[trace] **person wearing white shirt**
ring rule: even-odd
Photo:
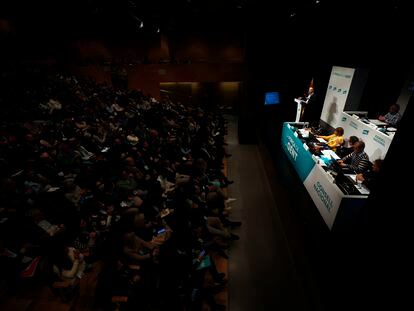
[[[300,120],[303,121],[304,121],[304,117],[305,109],[314,102],[314,95],[315,97],[314,89],[313,87],[309,87],[308,91],[308,95],[305,97],[301,97],[299,98],[302,107]]]

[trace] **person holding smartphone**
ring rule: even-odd
[[[151,243],[152,243],[159,246],[163,244],[171,237],[172,231],[168,225],[164,225],[166,226],[157,229],[153,229],[155,230],[155,234],[152,239]]]

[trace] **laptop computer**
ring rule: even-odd
[[[346,194],[359,194],[358,190],[356,189],[354,185],[355,185],[354,181],[348,176],[347,176],[341,171],[339,172],[338,172],[335,178],[335,182],[340,189]]]
[[[343,193],[348,194],[359,194],[359,192],[357,188],[356,190],[355,183],[353,180],[350,176],[345,175],[344,171],[336,159],[334,159],[331,155],[331,160],[329,165],[329,169],[333,171],[335,174],[334,181],[335,179],[335,184],[340,188]]]

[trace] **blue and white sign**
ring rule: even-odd
[[[313,160],[312,156],[309,151],[304,148],[303,143],[297,136],[296,132],[293,131],[291,127],[288,123],[284,123],[283,127],[282,136],[282,146],[287,156],[294,166],[302,182],[306,179],[312,169],[315,165],[315,161]]]
[[[373,161],[380,158],[384,159],[387,152],[392,142],[393,137],[385,134],[378,130],[376,126],[372,124],[367,124],[361,121],[358,117],[351,115],[346,112],[341,112],[341,120],[338,125],[344,128],[344,133],[345,137],[355,136],[365,142],[365,151],[368,155],[371,161]]]
[[[321,166],[315,164],[315,166],[304,182],[305,187],[310,195],[312,199],[328,227],[332,229],[335,219],[343,197],[343,194],[340,189],[335,186],[332,179],[328,178],[326,173]]]

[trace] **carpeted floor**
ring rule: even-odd
[[[228,188],[230,196],[238,199],[233,204],[232,218],[243,222],[242,227],[234,232],[240,235],[241,239],[234,244],[230,251],[229,272],[230,281],[229,286],[229,310],[239,311],[248,310],[311,310],[312,303],[308,301],[302,278],[296,269],[280,217],[277,203],[274,198],[265,168],[257,145],[239,145],[237,137],[237,122],[235,118],[229,117],[228,150],[232,155],[228,160],[228,177],[236,182]]]

